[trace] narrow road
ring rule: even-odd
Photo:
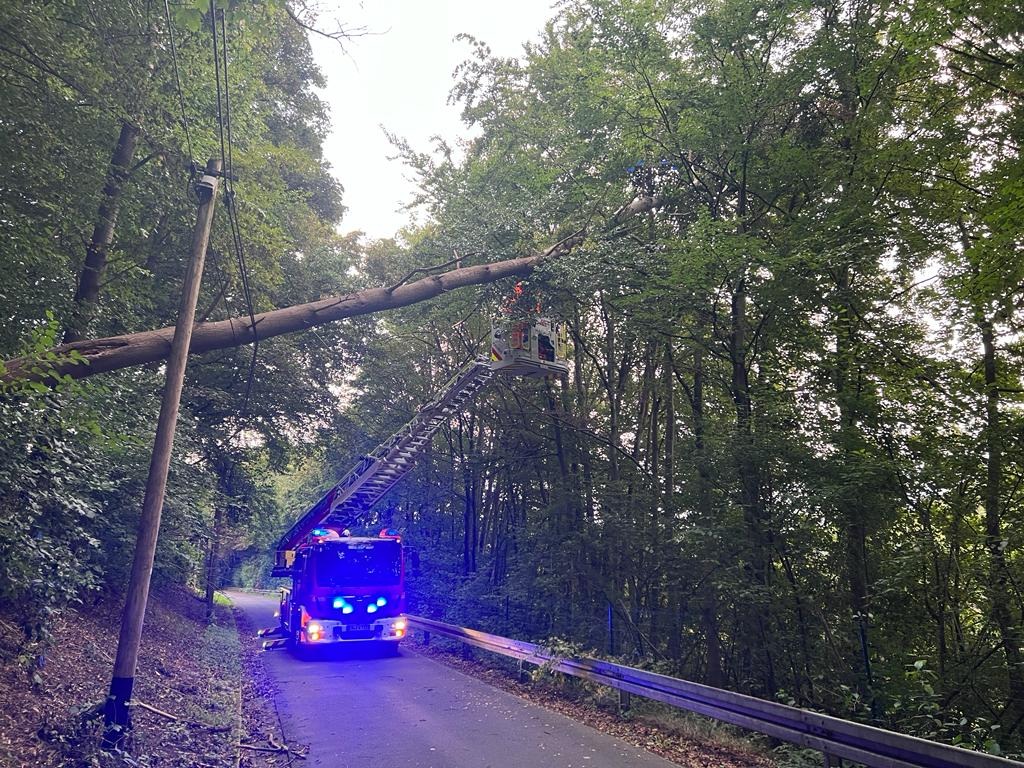
[[[267,672],[280,691],[276,701],[287,740],[311,746],[305,765],[344,768],[525,768],[548,766],[559,768],[673,768],[676,764],[460,673],[403,647],[398,657],[377,657],[368,653],[348,652],[313,661],[302,661],[287,651],[267,652],[263,657]],[[231,600],[257,626],[274,626],[275,597],[230,591]]]

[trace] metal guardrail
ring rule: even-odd
[[[423,632],[427,641],[434,634],[536,665],[547,665],[553,670],[684,709],[824,753],[826,766],[832,765],[831,758],[843,758],[875,768],[1020,768],[1024,763],[898,733],[618,664],[586,658],[557,658],[540,646],[417,616],[408,616],[410,628]]]

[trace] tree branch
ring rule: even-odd
[[[294,10],[286,4],[285,8],[288,15],[296,25],[309,32],[322,36],[339,43],[346,40],[364,36],[374,34],[364,27],[360,27],[351,29],[346,29],[339,25],[338,29],[334,32],[328,32],[317,27],[312,23],[307,21],[303,18]]]

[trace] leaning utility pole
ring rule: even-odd
[[[194,318],[211,226],[221,164],[220,160],[210,160],[196,190],[200,201],[191,249],[191,260],[185,276],[178,318],[167,363],[165,383],[134,556],[120,632],[110,691],[104,705],[105,728],[102,745],[108,749],[120,746],[131,727],[129,708],[133,689],[142,629],[152,571],[171,454]]]

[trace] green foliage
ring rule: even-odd
[[[6,180],[0,200],[3,225],[0,357],[29,356],[33,374],[46,375],[60,359],[53,351],[73,315],[90,232],[101,218],[110,159],[123,122],[140,127],[140,136],[127,174],[114,177],[121,194],[112,243],[107,247],[97,304],[88,311],[87,338],[173,325],[196,211],[187,192],[190,160],[219,154],[208,2],[171,3],[171,28],[156,7],[126,0],[100,6],[32,2],[0,11],[6,41],[0,53],[6,122],[0,145],[0,161]],[[162,369],[104,375],[81,385],[70,381],[16,382],[0,392],[0,609],[18,618],[29,642],[45,641],[47,618],[69,603],[90,599],[98,589],[122,590],[130,567],[162,380]],[[273,536],[250,535],[246,527],[269,529],[279,524],[280,512],[264,479],[269,468],[282,468],[311,447],[346,361],[343,334],[329,328],[314,336],[263,343],[251,390],[248,384],[249,350],[190,361],[164,506],[154,580],[202,588],[207,577],[222,582],[238,551],[257,546],[264,552]],[[305,32],[290,19],[283,2],[219,2],[229,35],[233,149],[236,198],[256,312],[354,287],[349,269],[359,244],[338,240],[333,227],[343,211],[339,186],[321,159],[327,112],[314,91],[323,81],[313,62]],[[222,203],[216,217],[199,306],[200,320],[244,314],[238,270]],[[171,59],[170,33],[174,33],[191,145],[186,142]],[[219,546],[209,575],[203,565],[215,540]]]
[[[477,248],[498,256],[535,248],[589,223],[587,243],[530,278],[524,291],[570,322],[575,361],[569,382],[542,386],[510,380],[450,424],[427,461],[393,495],[385,515],[401,524],[422,565],[409,587],[418,611],[529,640],[559,635],[587,647],[609,648],[635,663],[982,749],[1019,744],[1019,666],[1008,656],[1020,635],[1020,607],[997,597],[1022,578],[1019,493],[1019,276],[1019,100],[1004,79],[1017,60],[1001,10],[978,7],[971,16],[931,3],[905,10],[788,3],[767,7],[740,0],[705,4],[602,0],[565,3],[521,59],[497,58],[476,40],[452,91],[477,133],[461,157],[443,145],[430,155],[400,144],[404,157],[423,177],[422,195],[435,221],[371,264],[382,276]],[[389,434],[476,345],[500,294],[391,314],[359,367],[344,446]],[[997,327],[998,421],[983,415],[985,386],[977,350],[985,318]],[[626,220],[618,209],[638,194],[658,197],[655,212]],[[1000,496],[996,513],[982,509],[993,481]],[[1002,454],[994,471],[987,450],[996,431]],[[908,651],[929,665],[905,668]]]
[[[87,407],[66,408],[67,403],[82,400],[83,386],[67,381],[54,390],[42,385],[14,385],[0,399],[0,421],[4,426],[4,438],[0,443],[0,607],[16,616],[29,644],[47,639],[47,623],[53,608],[74,600],[98,583],[100,554],[94,521],[101,508],[89,491],[105,489],[105,466],[89,451],[89,443],[101,432],[96,412]],[[48,351],[54,344],[57,325],[52,316],[35,332],[27,353],[39,362],[33,367],[46,372],[55,359]]]
[[[499,58],[474,39],[452,91],[474,138],[426,153],[395,138],[399,152],[419,177],[428,223],[369,246],[333,233],[344,207],[320,156],[326,116],[307,42],[279,3],[227,3],[232,53],[236,188],[257,311],[369,285],[386,285],[457,256],[467,265],[533,252],[586,227],[586,242],[523,282],[523,296],[569,322],[573,371],[566,382],[503,380],[439,432],[430,454],[364,523],[402,528],[410,557],[410,609],[525,640],[564,638],[568,648],[597,648],[633,664],[994,752],[1020,750],[1024,692],[1019,584],[1024,582],[1020,316],[1022,191],[1019,15],[995,3],[855,6],[788,0],[768,6],[745,0],[569,0],[519,59]],[[15,49],[0,51],[11,126],[0,139],[4,172],[0,351],[28,350],[43,371],[57,362],[47,351],[74,310],[74,289],[120,120],[143,126],[147,159],[128,179],[91,332],[108,334],[172,323],[194,210],[182,191],[186,153],[160,20],[128,0],[93,11],[36,2],[2,11]],[[485,351],[488,326],[510,289],[504,285],[262,345],[250,390],[247,349],[205,356],[190,366],[158,562],[158,579],[268,586],[269,550],[292,519],[363,454],[412,416],[462,362]],[[19,385],[1,394],[0,537],[0,597],[36,638],[48,612],[101,584],[119,583],[127,566],[155,403],[156,372],[90,384]],[[217,152],[205,4],[175,5],[185,97],[197,153]],[[244,313],[228,234],[219,214],[200,305],[209,320]],[[622,206],[644,198],[657,204],[634,217]]]

